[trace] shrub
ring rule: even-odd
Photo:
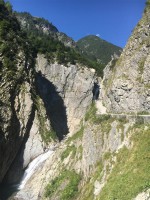
[[[69,200],[73,198],[78,192],[78,185],[81,179],[80,175],[75,172],[74,170],[70,171],[68,170],[64,170],[62,173],[48,184],[45,189],[45,197],[49,198],[53,196],[55,192],[56,194],[57,192],[57,196],[59,196],[61,200]],[[64,187],[65,184],[65,189]]]
[[[61,159],[62,161],[69,156],[70,153],[72,153],[72,157],[74,157],[76,153],[76,149],[75,145],[71,145],[73,146],[68,146],[66,150],[61,154]]]

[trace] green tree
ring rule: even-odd
[[[4,0],[0,0],[0,5],[4,5]]]
[[[9,12],[12,12],[12,6],[10,2],[8,0],[5,4],[6,7]]]

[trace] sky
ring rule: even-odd
[[[48,20],[57,27],[59,31],[65,33],[76,41],[85,36],[90,35],[96,35],[103,39],[116,45],[122,47],[124,47],[134,28],[142,16],[144,9],[146,0],[9,0],[13,6],[13,10],[22,12],[25,11],[30,13],[34,16],[38,17],[42,17]]]

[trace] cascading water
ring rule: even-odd
[[[48,150],[47,152],[40,155],[31,162],[27,168],[24,173],[24,175],[21,182],[18,187],[19,190],[23,189],[25,185],[30,178],[38,167],[54,152],[52,149]]]
[[[18,184],[13,185],[5,184],[1,184],[0,187],[0,200],[5,200],[12,196],[14,196],[12,195],[17,193],[15,192],[19,192],[19,190],[23,189],[27,182],[42,163],[48,159],[53,153],[56,146],[54,146],[44,153],[40,155],[36,158],[30,163],[25,171],[22,179],[20,183]]]

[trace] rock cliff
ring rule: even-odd
[[[68,132],[72,133],[76,131],[79,125],[81,120],[84,116],[87,110],[87,109],[91,103],[93,95],[92,92],[95,79],[95,70],[93,69],[89,69],[84,66],[78,65],[74,65],[66,66],[58,64],[59,63],[49,64],[48,62],[44,57],[43,55],[38,55],[37,60],[36,69],[37,73],[40,73],[44,78],[45,79],[55,86],[56,93],[62,98],[66,112],[67,117],[66,121],[68,128]],[[43,99],[46,99],[49,103],[50,110],[54,106],[59,107],[59,99],[57,102],[57,98],[51,89],[50,87],[48,92],[48,87],[43,82],[39,80],[39,77],[37,77],[37,86],[41,95]],[[52,115],[59,115],[61,114],[58,109],[56,112],[53,109],[51,114]],[[55,120],[55,124],[58,121],[62,121],[59,118]],[[60,128],[59,132],[63,132],[63,127],[60,127]],[[62,116],[62,120],[66,120],[64,116]],[[66,123],[62,122],[62,126]],[[67,129],[66,132],[67,134]]]
[[[26,35],[22,31],[19,24],[11,10],[10,12],[3,1],[0,3],[2,22],[0,25],[0,36],[1,40],[0,47],[0,79],[1,83],[0,100],[1,111],[0,116],[0,139],[1,137],[0,144],[0,182],[13,183],[18,182],[22,175],[23,171],[34,158],[41,154],[53,143],[63,139],[65,135],[70,132],[72,133],[79,128],[79,124],[92,100],[92,92],[95,75],[95,70],[88,69],[80,64],[81,65],[71,65],[65,66],[57,63],[56,60],[54,64],[50,64],[44,56],[39,54],[36,59],[36,53],[33,48]],[[48,31],[58,32],[48,24],[47,27]]]
[[[135,29],[124,50],[120,58],[116,57],[108,64],[104,71],[104,78],[101,83],[100,96],[100,107],[104,110],[96,110],[94,103],[86,113],[82,106],[85,105],[84,99],[88,103],[92,96],[86,97],[86,90],[88,95],[91,89],[88,85],[89,91],[83,86],[88,77],[93,77],[92,72],[80,68],[78,72],[82,78],[82,73],[87,75],[83,83],[82,88],[78,85],[80,79],[76,72],[76,66],[69,66],[69,68],[55,64],[49,65],[42,55],[38,55],[36,69],[37,73],[41,73],[44,77],[57,87],[56,91],[58,92],[64,101],[68,118],[68,126],[72,133],[76,131],[76,125],[79,121],[75,119],[84,117],[80,124],[80,130],[73,134],[69,134],[54,150],[52,155],[38,169],[22,190],[17,193],[13,199],[30,199],[34,200],[41,199],[55,199],[102,200],[114,199],[125,200],[140,199],[145,200],[150,198],[149,191],[149,183],[150,177],[148,172],[149,168],[148,159],[150,126],[149,128],[150,118],[148,114],[150,110],[149,97],[149,48],[149,4],[148,4],[142,19]],[[44,89],[39,88],[40,96],[47,95],[47,92],[42,93]],[[94,79],[90,78],[86,84],[90,85]],[[84,98],[82,99],[81,91],[85,94]],[[73,98],[76,101],[69,101]],[[82,116],[81,108],[84,112]]]
[[[0,100],[1,111],[0,116],[0,181],[2,184],[15,183],[21,179],[24,171],[32,161],[40,155],[40,158],[51,151],[47,159],[40,163],[37,168],[33,168],[33,172],[24,186],[8,199],[15,200],[69,200],[73,199],[80,200],[106,200],[110,199],[127,200],[146,200],[150,198],[149,190],[150,170],[149,162],[150,140],[150,118],[149,114],[150,108],[149,100],[150,92],[149,85],[150,78],[149,67],[149,52],[150,48],[149,39],[149,32],[150,4],[148,0],[143,17],[135,29],[124,50],[120,58],[114,58],[107,66],[104,71],[104,77],[102,81],[96,75],[94,69],[88,68],[81,63],[71,64],[70,62],[66,64],[61,64],[55,59],[52,61],[43,54],[36,54],[30,43],[22,32],[18,22],[12,13],[10,13],[4,4],[0,2],[1,14],[5,20],[0,26],[0,38],[2,42],[0,44],[0,79],[1,83]],[[98,81],[100,82],[100,98],[94,96],[94,84],[99,88]],[[4,26],[7,20],[11,33]],[[0,197],[5,200],[9,197],[5,194]],[[8,46],[4,42],[8,41]]]
[[[31,83],[36,87],[32,90],[28,82],[23,82],[19,93],[15,96],[14,103],[14,109],[16,113],[16,120],[14,124],[18,121],[18,133],[12,133],[12,142],[16,140],[15,137],[21,142],[16,144],[17,148],[15,154],[10,147],[10,153],[5,151],[8,156],[9,163],[7,163],[8,168],[6,169],[5,158],[3,164],[5,171],[1,170],[2,178],[5,176],[5,182],[13,183],[18,181],[22,175],[23,170],[34,158],[43,153],[46,148],[48,148],[53,140],[56,141],[57,136],[60,141],[70,132],[71,135],[80,128],[80,121],[84,116],[92,100],[93,95],[92,91],[95,78],[95,70],[90,70],[84,67],[73,65],[66,67],[57,63],[53,64],[48,64],[48,62],[43,55],[38,55],[36,65],[36,71],[34,74],[35,82]],[[6,134],[10,137],[10,132],[6,129]],[[3,118],[6,116],[2,113]],[[14,152],[14,146],[12,146]],[[7,115],[6,117],[9,122]],[[11,164],[13,160],[13,164]],[[5,175],[7,171],[7,175]]]
[[[19,24],[16,20],[12,13],[9,12],[2,2],[1,2],[0,6],[1,10],[1,17],[2,19],[0,25],[1,25],[0,38],[1,41],[0,46],[0,79],[1,83],[0,98],[0,153],[0,182],[1,182],[9,168],[16,156],[19,150],[24,138],[28,135],[31,127],[34,116],[35,111],[32,99],[31,90],[32,92],[34,79],[32,66],[34,65],[34,59],[31,57],[29,57],[29,53],[32,57],[32,51],[22,38],[23,37]]]
[[[108,200],[110,196],[121,200],[131,199],[139,194],[137,193],[144,192],[140,188],[142,187],[146,189],[148,188],[147,182],[150,178],[148,174],[149,166],[146,157],[144,162],[142,158],[144,154],[147,156],[149,136],[149,125],[143,121],[143,117],[130,117],[126,116],[112,117],[108,115],[102,115],[96,116],[94,104],[89,110],[86,115],[80,130],[72,136],[69,136],[54,149],[53,153],[38,169],[29,180],[23,189],[17,193],[13,199],[17,200],[22,199],[26,200],[30,199],[34,200],[39,199],[64,199],[72,199],[74,198],[80,200],[104,199]],[[136,174],[131,170],[134,162],[134,170],[141,171],[141,174]],[[74,186],[74,181],[77,180],[77,187]],[[148,191],[144,196],[149,197]],[[138,182],[134,186],[134,181]],[[69,176],[70,172],[74,175]],[[78,180],[78,175],[81,178]],[[118,191],[118,186],[121,189]],[[64,173],[67,176],[63,176]],[[128,182],[130,182],[130,187]]]
[[[134,113],[141,112],[149,113],[150,109],[150,72],[149,74],[150,66],[150,23],[149,25],[150,17],[150,8],[148,4],[142,18],[137,25],[132,34],[128,42],[121,55],[118,59],[116,58],[113,59],[104,70],[104,78],[103,82],[104,88],[104,92],[102,95],[106,106],[109,112],[114,112],[118,113],[127,112],[132,112]]]

